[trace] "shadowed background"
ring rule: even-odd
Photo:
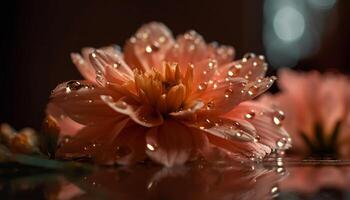
[[[79,52],[82,47],[88,46],[99,47],[114,43],[121,45],[143,24],[152,21],[159,21],[165,23],[176,35],[188,30],[193,29],[202,34],[207,42],[215,41],[235,46],[238,58],[247,52],[254,52],[258,54],[268,53],[269,49],[268,44],[278,39],[266,40],[266,34],[275,28],[283,46],[287,42],[297,42],[292,34],[306,33],[309,27],[320,24],[321,29],[311,29],[310,33],[317,33],[317,46],[308,54],[295,60],[290,66],[304,70],[317,69],[323,71],[334,71],[349,73],[347,58],[350,51],[349,27],[350,7],[350,1],[345,0],[331,1],[335,4],[326,11],[322,10],[313,11],[312,15],[304,8],[308,1],[294,0],[295,5],[303,5],[301,15],[291,9],[281,12],[282,16],[276,15],[269,18],[269,6],[274,6],[273,0],[262,1],[248,0],[227,1],[223,2],[206,0],[198,1],[164,1],[160,0],[136,1],[117,0],[113,1],[47,1],[43,0],[31,1],[23,1],[17,0],[1,7],[1,38],[0,83],[2,91],[0,102],[0,122],[9,122],[17,128],[29,126],[39,129],[44,115],[44,111],[50,92],[58,83],[73,79],[82,79],[70,60],[69,52]],[[275,57],[270,52],[268,59],[275,63],[268,73],[274,74],[278,67],[289,65],[274,61]],[[288,26],[293,24],[304,29],[285,29],[290,32],[282,32],[286,37],[279,35],[277,28]],[[287,52],[298,52],[303,50],[304,46],[298,48],[287,49]],[[322,2],[327,0],[308,0],[312,2]],[[323,17],[319,17],[317,13],[321,13]],[[267,24],[272,23],[272,28]],[[294,32],[300,30],[304,32]],[[311,34],[311,38],[316,37]]]

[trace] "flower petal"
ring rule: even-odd
[[[60,148],[56,151],[56,157],[64,159],[92,159],[97,162],[101,164],[113,164],[116,158],[114,152],[111,150],[116,147],[112,146],[113,142],[128,123],[129,119],[124,119],[115,124],[115,122],[111,123],[110,122],[102,123],[91,126],[87,126],[82,129],[76,136],[72,138],[66,143],[62,143]]]
[[[229,118],[238,118],[246,120],[254,126],[256,130],[259,137],[258,143],[264,144],[273,150],[278,150],[279,149],[283,150],[289,148],[291,144],[290,138],[288,134],[281,125],[282,125],[284,119],[284,115],[279,110],[275,110],[258,102],[249,101],[242,103],[236,107],[230,112],[226,113],[224,117]]]
[[[212,58],[218,61],[219,65],[223,65],[228,63],[232,61],[233,60],[235,55],[235,51],[233,47],[229,46],[221,45],[216,44],[218,43],[210,43],[212,44],[208,45],[208,50],[210,53]]]
[[[321,83],[319,79],[319,73],[314,71],[308,74],[301,74],[294,72],[291,70],[284,69],[284,70],[279,71],[279,80],[278,85],[281,89],[283,94],[286,94],[290,100],[289,101],[293,102],[295,110],[296,118],[294,118],[298,120],[298,125],[302,132],[306,134],[309,137],[313,139],[314,127],[317,122],[317,109],[315,104],[312,100]]]
[[[96,75],[95,70],[91,65],[89,61],[84,59],[80,54],[76,53],[71,53],[71,59],[72,61],[75,65],[79,71],[82,76],[87,80],[88,80],[93,83],[96,82],[95,79]]]
[[[207,49],[207,46],[201,35],[192,30],[187,32],[183,35],[181,35],[177,38],[176,43],[168,52],[165,58],[166,62],[174,62],[179,64],[180,70],[182,72],[186,71],[188,64],[192,64],[196,65],[199,62],[203,60],[208,58],[209,56]]]
[[[115,56],[113,57],[105,53],[104,51],[100,50],[96,50],[88,56],[93,67],[95,68],[96,72],[96,82],[100,84],[102,86],[106,86],[109,82],[119,84],[121,85],[126,82],[133,80],[133,74],[130,68],[126,65],[124,61],[119,58]]]
[[[50,98],[50,104],[54,104],[57,108],[61,109],[62,113],[78,123],[85,125],[90,125],[95,124],[99,122],[108,120],[112,121],[117,120],[121,117],[119,114],[111,109],[100,99],[100,95],[113,95],[114,98],[121,98],[116,93],[109,90],[105,88],[95,86],[88,82],[84,81],[68,81],[70,82],[63,83],[57,86],[53,91]]]
[[[156,22],[151,22],[151,23],[144,25],[136,32],[135,36],[131,38],[127,43],[124,48],[124,54],[125,60],[130,67],[142,69],[144,71],[148,71],[153,67],[161,70],[163,60],[165,55],[169,48],[171,48],[174,42],[172,35],[170,31],[164,24]]]
[[[118,136],[113,145],[113,147],[117,147],[116,152],[115,158],[119,158],[115,161],[119,164],[124,165],[128,165],[136,163],[145,160],[147,156],[145,151],[146,143],[146,138],[145,140],[146,133],[148,129],[145,127],[136,124],[128,127],[123,130]]]
[[[210,118],[205,118],[197,119],[195,123],[191,122],[187,123],[188,126],[191,127],[198,129],[209,134],[211,134],[221,138],[229,140],[248,141],[254,141],[256,138],[256,130],[251,124],[244,120],[240,119],[229,119],[217,117],[212,117]]]
[[[220,79],[236,77],[242,77],[250,81],[255,81],[264,77],[267,70],[267,64],[263,55],[256,56],[255,54],[249,53],[248,53],[240,60],[231,62],[224,65],[219,69],[217,74],[216,79]]]
[[[54,104],[52,103],[50,103],[47,105],[46,112],[48,115],[48,116],[53,117],[54,122],[59,128],[60,136],[72,136],[76,135],[79,131],[80,129],[84,127],[83,125],[78,123],[70,118],[66,116],[64,111]]]
[[[205,91],[199,91],[197,95],[193,95],[194,98],[198,98],[202,100],[206,105],[205,109],[202,114],[206,115],[208,114],[217,115],[222,114],[231,110],[243,100],[244,90],[246,86],[247,81],[242,78],[232,78],[234,79],[222,80],[213,82],[205,86]]]
[[[348,87],[350,82],[345,77],[340,75],[336,76],[331,74],[326,74],[323,80],[318,91],[319,95],[317,99],[318,105],[323,105],[319,107],[319,114],[320,120],[324,128],[325,134],[328,136],[332,134],[335,127],[338,122],[343,120],[346,115],[347,110],[347,97],[349,89]]]
[[[174,119],[181,120],[195,120],[197,115],[196,116],[197,111],[198,111],[203,108],[204,104],[202,101],[194,101],[190,107],[186,109],[177,112],[173,112],[168,115],[172,116]]]
[[[163,122],[163,118],[161,114],[159,112],[155,111],[150,107],[146,105],[141,105],[141,106],[128,103],[125,98],[122,98],[116,101],[114,100],[112,96],[101,95],[101,98],[103,102],[104,102],[111,108],[117,112],[122,114],[127,115],[134,121],[139,124],[146,127],[152,127],[161,125]]]
[[[155,127],[148,131],[146,137],[147,154],[151,159],[155,161],[163,164],[168,167],[176,165],[180,165],[186,162],[189,158],[193,147],[192,142],[191,130],[185,126],[173,120],[167,120],[164,124],[158,127]]]

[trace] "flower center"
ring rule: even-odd
[[[186,77],[183,77],[180,71],[178,64],[174,63],[165,63],[163,67],[163,72],[156,71],[153,67],[153,71],[141,72],[138,70],[134,70],[135,83],[138,94],[143,103],[148,104],[153,107],[157,109],[160,113],[165,114],[178,111],[183,109],[188,106],[187,100],[189,95],[192,78],[187,74],[192,70],[190,66],[186,73]]]
[[[338,122],[335,128],[328,138],[327,135],[329,134],[325,134],[324,130],[320,124],[316,124],[315,128],[314,129],[315,135],[315,139],[312,141],[305,133],[301,133],[303,138],[305,143],[306,143],[310,150],[310,156],[318,158],[320,157],[323,158],[337,158],[338,154],[338,150],[336,145],[338,134],[339,134],[340,122]]]

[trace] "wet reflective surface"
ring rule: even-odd
[[[280,159],[272,158],[260,163],[249,164],[235,163],[220,163],[210,164],[203,162],[191,163],[185,166],[169,168],[148,164],[144,164],[131,167],[100,168],[87,172],[76,171],[67,173],[40,169],[1,164],[0,179],[0,199],[133,199],[165,199],[169,200],[178,199],[237,199],[241,200],[258,199],[350,199],[350,162],[335,160],[312,160]]]

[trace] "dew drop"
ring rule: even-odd
[[[215,106],[215,105],[214,101],[209,101],[206,105],[206,109],[209,110],[213,109]]]
[[[148,191],[149,190],[152,189],[154,183],[152,182],[154,181],[150,181],[147,186]]]
[[[271,194],[273,198],[276,198],[279,194],[278,195],[279,191],[279,190],[277,186],[273,186],[271,190]]]
[[[249,111],[251,112],[247,113],[244,115],[245,119],[253,119],[255,116],[255,112],[253,111]]]
[[[163,36],[160,36],[158,39],[159,44],[160,43],[164,43],[166,40],[167,39]]]
[[[284,168],[283,167],[279,167],[276,169],[277,173],[280,173],[281,174],[285,172]]]
[[[285,138],[281,138],[283,139],[279,139],[276,143],[277,147],[280,149],[284,148],[287,142],[286,142]]]
[[[217,89],[218,87],[217,83],[214,83],[213,85],[213,89]]]
[[[285,116],[283,111],[279,110],[277,111],[275,111],[273,115],[273,123],[278,126],[281,126],[283,119],[284,121]]]
[[[229,89],[226,90],[224,96],[226,98],[228,98],[232,95],[233,91],[233,90],[229,88]]]
[[[243,58],[248,59],[250,59],[255,57],[257,56],[253,53],[248,53],[244,54]]]
[[[151,46],[149,45],[145,47],[145,51],[148,53],[152,53],[153,50]]]
[[[250,87],[247,92],[248,94],[248,95],[252,96],[256,94],[258,91],[258,86],[254,85]]]
[[[216,61],[214,60],[210,60],[208,63],[208,67],[211,71],[216,65]]]
[[[206,82],[202,82],[204,83],[200,83],[198,86],[198,90],[200,91],[202,91],[206,90],[207,86],[207,83]]]
[[[148,150],[153,152],[157,150],[157,146],[156,145],[147,143],[146,146]]]
[[[79,82],[77,81],[69,81],[66,85],[66,93],[70,93],[69,92],[78,90],[84,86]]]
[[[227,74],[229,77],[233,77],[234,76],[234,72],[230,70],[228,70]]]
[[[106,83],[106,81],[102,73],[103,72],[98,71],[97,73],[96,71],[96,79],[97,83],[99,83],[101,85],[105,85]]]
[[[122,65],[119,63],[114,63],[113,66],[113,68],[117,69]]]

